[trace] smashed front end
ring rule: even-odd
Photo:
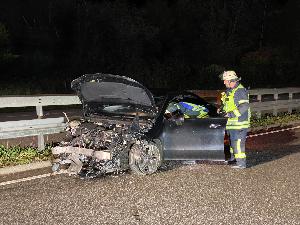
[[[144,145],[146,139],[144,135],[152,126],[151,120],[140,121],[134,120],[112,120],[94,118],[88,121],[82,120],[75,120],[69,122],[66,129],[68,141],[61,142],[60,145],[53,148],[52,153],[55,159],[52,169],[55,171],[64,169],[68,174],[78,174],[85,177],[95,177],[114,172],[115,173],[129,169],[129,151],[133,145]]]
[[[64,171],[70,174],[78,174],[84,177],[96,177],[108,173],[123,171],[130,168],[143,174],[147,174],[155,172],[161,161],[160,149],[150,141],[148,139],[146,134],[152,127],[155,121],[156,110],[152,94],[140,84],[130,78],[106,74],[92,74],[82,76],[72,82],[72,87],[77,93],[82,103],[83,109],[83,118],[76,120],[68,121],[66,129],[66,141],[60,143],[60,145],[53,148],[52,153],[55,159],[52,167],[53,171]]]

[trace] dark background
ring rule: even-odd
[[[223,70],[234,69],[241,77],[244,85],[251,88],[300,86],[300,44],[300,0],[173,0],[138,0],[134,1],[126,0],[0,0],[0,46],[1,94],[70,93],[70,81],[84,74],[101,72],[128,76],[139,81],[149,88],[188,89],[222,89],[224,84],[217,77]]]

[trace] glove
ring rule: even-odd
[[[224,103],[226,98],[226,94],[227,93],[223,92],[221,94],[221,102]]]
[[[227,113],[226,112],[223,116],[223,117],[228,118],[229,118],[229,114]]]

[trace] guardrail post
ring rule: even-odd
[[[290,102],[293,98],[293,93],[289,93],[289,100]],[[289,104],[288,109],[288,113],[292,113],[292,106],[291,108]]]
[[[276,106],[273,106],[273,115],[276,116],[277,116],[278,112],[278,110]],[[274,100],[277,101],[278,99],[278,93],[274,93]],[[275,90],[276,92],[276,89]]]
[[[257,94],[257,101],[261,102],[261,94]]]
[[[44,136],[45,135],[41,134],[39,135],[38,136],[38,150],[41,151],[45,149]]]
[[[257,93],[257,101],[260,102],[261,102],[262,98],[262,95],[259,93]],[[257,118],[261,118],[261,111],[259,110],[255,112],[257,113],[256,114]]]
[[[36,107],[37,116],[40,120],[43,116],[43,110],[41,105],[37,106]]]

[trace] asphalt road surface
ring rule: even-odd
[[[247,142],[249,168],[242,170],[235,170],[226,165],[203,163],[192,165],[184,165],[178,162],[166,162],[158,173],[150,176],[137,176],[127,173],[95,179],[83,180],[75,177],[64,175],[56,175],[19,183],[0,186],[0,224],[145,224],[283,224],[300,224],[300,129],[250,138]]]

